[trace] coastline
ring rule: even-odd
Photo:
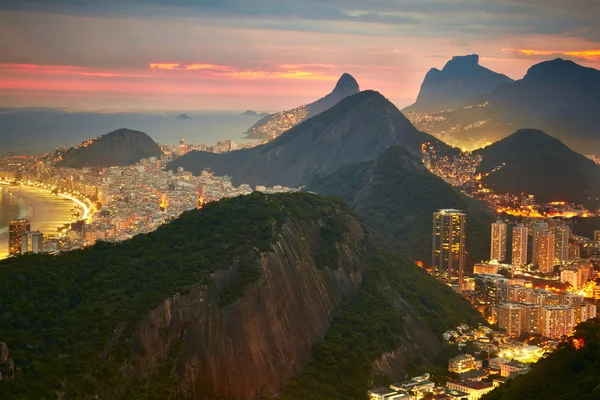
[[[0,188],[5,188],[14,196],[27,204],[27,213],[21,212],[19,216],[24,216],[31,221],[31,231],[38,230],[43,232],[45,236],[50,234],[57,233],[59,228],[66,224],[76,220],[73,216],[73,208],[81,209],[80,205],[73,201],[52,193],[47,190],[25,186],[18,186],[0,185]],[[0,229],[0,261],[8,256],[8,226],[2,226]]]

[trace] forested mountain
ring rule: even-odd
[[[431,256],[432,213],[441,208],[455,208],[464,210],[467,214],[467,247],[474,260],[486,259],[489,254],[489,228],[494,216],[484,203],[468,197],[428,171],[419,158],[411,154],[399,146],[391,146],[375,161],[351,164],[329,175],[317,177],[308,185],[308,189],[324,195],[342,197],[371,226],[386,237],[389,241],[415,260],[421,260],[429,265]]]
[[[344,202],[308,194],[265,195],[257,193],[207,204],[204,209],[191,211],[155,231],[117,244],[101,242],[88,249],[53,255],[27,255],[0,262],[0,336],[14,365],[15,378],[0,380],[0,399],[93,398],[113,399],[220,398],[255,399],[259,394],[283,393],[284,399],[362,398],[365,394],[372,376],[372,364],[385,352],[401,348],[397,354],[411,353],[411,361],[428,365],[441,348],[440,333],[462,321],[480,322],[480,315],[462,298],[404,257],[390,251],[379,236],[365,226]],[[405,370],[392,378],[402,379]],[[406,367],[405,358],[396,361]]]
[[[483,174],[482,180],[486,185],[498,192],[519,193],[533,194],[538,201],[567,201],[585,205],[594,209],[600,207],[600,166],[586,157],[573,151],[559,140],[541,131],[533,129],[521,129],[508,137],[478,151],[483,158],[478,170]]]

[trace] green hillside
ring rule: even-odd
[[[467,248],[473,260],[478,261],[489,256],[490,223],[494,221],[493,216],[484,203],[470,198],[460,192],[427,170],[418,158],[408,153],[401,146],[391,146],[375,162],[359,163],[344,167],[332,174],[314,179],[309,186],[309,190],[325,195],[342,197],[372,227],[383,235],[395,246],[412,258],[430,263],[431,249],[432,213],[441,208],[455,208],[464,210],[467,214]]]

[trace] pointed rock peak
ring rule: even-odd
[[[334,92],[338,91],[342,91],[352,93],[359,93],[359,86],[357,81],[349,73],[344,73],[340,78],[337,83],[333,91]]]

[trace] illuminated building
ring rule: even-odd
[[[35,232],[31,232],[31,251],[35,254],[37,254],[43,252],[43,233],[39,231],[33,231]]]
[[[536,334],[541,332],[541,305],[528,302],[524,303],[521,303],[521,332],[525,332],[529,334]]]
[[[563,223],[558,225],[554,228],[555,240],[555,244],[554,259],[556,264],[563,264],[569,261],[569,226]]]
[[[534,264],[536,264],[539,256],[539,235],[544,232],[548,230],[548,223],[540,221],[536,221],[533,225],[532,230],[532,260]]]
[[[580,246],[577,244],[572,244],[574,245],[569,245],[569,259],[571,260],[575,260],[580,258],[581,254],[580,255],[581,251]]]
[[[497,319],[499,328],[506,330],[506,333],[511,336],[519,336],[521,332],[521,307],[519,304],[511,303],[504,303],[499,305],[497,309]]]
[[[537,258],[534,263],[538,266],[540,272],[545,273],[549,273],[553,272],[554,263],[555,243],[555,234],[547,230],[538,232],[537,237]]]
[[[494,389],[494,385],[489,382],[477,382],[471,381],[465,380],[467,381],[448,381],[446,384],[446,388],[450,390],[454,390],[468,394],[468,400],[475,400],[480,398]]]
[[[542,309],[542,327],[541,331],[542,335],[552,338],[559,338],[563,335],[571,335],[575,320],[573,308],[568,306],[544,306]]]
[[[576,289],[580,287],[581,283],[579,279],[580,275],[578,270],[569,268],[567,269],[563,269],[560,274],[560,278],[562,282],[567,283],[573,288]]]
[[[497,306],[502,302],[508,300],[509,281],[504,276],[496,274],[477,274],[475,277],[475,297],[480,303],[492,306]]]
[[[43,236],[42,232],[36,231],[31,232],[24,232],[21,237],[21,254],[25,254],[30,252],[36,254],[43,252]]]
[[[9,243],[8,245],[9,255],[13,256],[21,254],[22,244],[22,238],[23,234],[30,231],[30,221],[23,219],[9,221]]]
[[[432,256],[432,266],[439,280],[449,284],[454,283],[461,284],[463,275],[465,260],[466,220],[466,216],[462,211],[453,209],[443,209],[433,214]]]
[[[507,224],[499,219],[498,221],[492,224],[491,233],[491,246],[490,259],[496,261],[504,261],[506,258]]]
[[[528,232],[528,228],[522,224],[518,224],[517,226],[513,227],[512,250],[512,264],[516,266],[525,266],[527,263]]]
[[[515,302],[529,302],[533,300],[533,289],[520,285],[511,285],[509,289],[508,301]]]
[[[600,230],[594,230],[592,240],[595,242],[600,243]]]
[[[478,263],[474,265],[474,274],[497,274],[499,269],[499,265],[497,264],[483,263]]]
[[[461,373],[476,369],[475,359],[472,355],[468,354],[461,354],[448,360],[448,369],[450,372]]]

